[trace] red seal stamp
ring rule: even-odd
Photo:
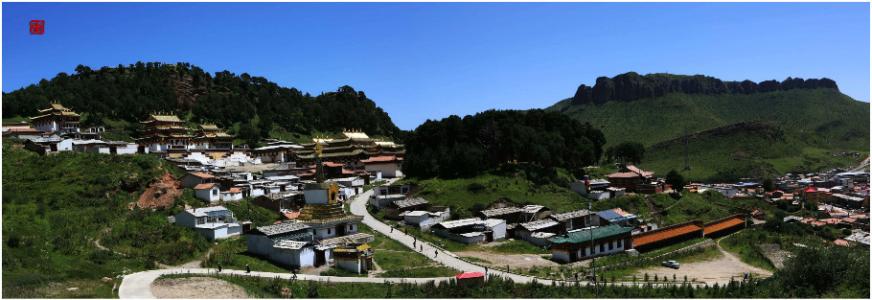
[[[31,20],[29,23],[29,30],[31,35],[43,35],[45,30],[45,21],[43,20]]]

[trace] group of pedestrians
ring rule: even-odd
[[[418,251],[423,253],[424,249],[423,248],[423,241],[419,246],[417,243],[417,237],[412,235],[413,239],[412,249],[418,248]],[[438,257],[438,253],[439,254],[438,250],[434,250],[434,258]],[[394,227],[393,225],[390,225],[390,233],[393,233]],[[407,234],[406,230],[404,228],[402,233]]]

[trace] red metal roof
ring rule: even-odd
[[[702,229],[701,227],[692,223],[671,227],[663,228],[634,236],[632,240],[633,247],[637,247],[661,241],[691,233]]]
[[[454,277],[457,279],[462,279],[479,278],[484,277],[484,273],[482,272],[465,272],[463,273],[458,274]]]
[[[735,216],[730,218],[709,224],[704,225],[704,235],[707,235],[738,226],[744,224],[744,219],[740,216]]]

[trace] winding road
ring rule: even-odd
[[[118,291],[119,298],[129,298],[152,299],[156,298],[151,291],[152,283],[162,275],[177,274],[216,274],[216,269],[176,267],[178,268],[162,269],[145,271],[129,274],[124,277]],[[415,242],[415,237],[402,233],[401,229],[392,231],[390,226],[378,220],[370,214],[366,208],[368,200],[374,191],[370,190],[355,196],[350,203],[350,209],[352,214],[363,216],[363,223],[382,234],[402,244],[411,249],[418,250],[411,245]],[[413,278],[345,277],[297,274],[297,280],[354,283],[410,283],[421,284],[429,282],[445,282],[452,277]],[[460,259],[455,255],[424,241],[418,240],[416,244],[419,250],[423,244],[423,254],[429,258],[443,265],[465,272],[485,272],[485,268]],[[489,269],[488,274],[510,279],[518,283],[530,283],[534,281],[547,285],[558,283],[575,284],[575,281],[561,281],[544,279],[497,270]],[[220,274],[231,274],[269,278],[276,278],[291,279],[292,274],[288,273],[260,272],[254,271],[247,273],[242,270],[225,269]],[[609,285],[635,285],[646,284],[642,282],[614,282]],[[670,285],[667,283],[655,283],[652,285]],[[397,179],[389,180],[387,184],[393,183]],[[583,285],[591,285],[586,280]]]

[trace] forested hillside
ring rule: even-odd
[[[461,118],[457,116],[451,116],[438,121],[429,120],[408,134],[406,141],[407,153],[404,164],[404,171],[409,175],[421,177],[439,176],[445,178],[473,176],[508,163],[521,163],[546,168],[561,167],[574,171],[597,162],[602,154],[602,146],[606,142],[601,132],[587,124],[576,121],[558,113],[539,110],[519,111],[501,111],[492,110]]]
[[[171,111],[194,122],[213,122],[223,127],[245,130],[264,137],[274,130],[308,134],[314,131],[337,132],[345,128],[361,129],[372,135],[397,137],[400,131],[392,122],[389,116],[362,92],[344,85],[336,91],[313,96],[293,88],[282,87],[261,77],[224,71],[210,74],[197,67],[187,63],[170,64],[138,62],[127,66],[105,67],[95,70],[79,65],[73,74],[60,73],[52,79],[45,79],[36,84],[3,95],[3,118],[32,116],[51,101],[59,101],[73,110],[85,113],[84,124],[117,124],[113,121],[125,121],[131,127],[155,111]],[[129,133],[135,132],[135,128],[127,128]]]
[[[720,170],[729,173],[740,173],[754,168],[748,175],[763,173],[767,174],[851,164],[856,157],[838,155],[844,151],[869,153],[869,104],[854,100],[838,91],[835,83],[827,79],[814,80],[790,79],[784,81],[746,82],[723,82],[714,78],[702,76],[681,76],[660,74],[641,76],[629,73],[608,80],[598,79],[598,83],[609,87],[609,97],[586,100],[575,97],[559,102],[546,110],[561,112],[581,122],[587,122],[604,132],[609,147],[625,142],[640,142],[648,149],[641,164],[663,174],[672,169],[681,170],[684,166],[684,136],[689,134],[689,163],[692,170],[686,174],[693,180],[723,179],[734,174],[717,174]],[[778,139],[757,135],[753,129],[740,124],[762,124],[781,133]]]

